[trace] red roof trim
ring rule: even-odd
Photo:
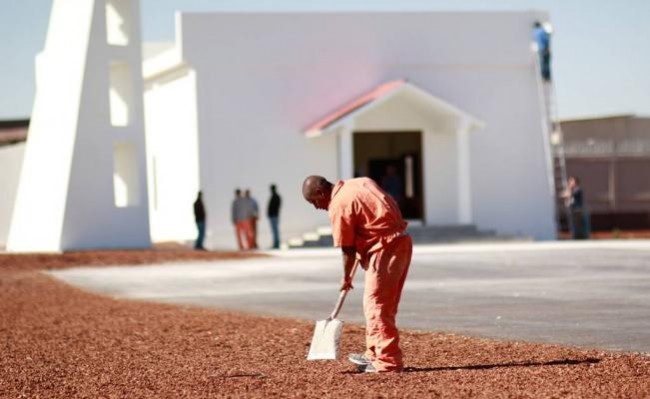
[[[384,83],[378,86],[371,91],[356,99],[346,104],[318,121],[306,129],[306,133],[323,130],[356,110],[382,97],[388,93],[402,86],[406,83],[405,78]]]

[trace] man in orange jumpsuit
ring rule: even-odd
[[[395,321],[401,294],[412,256],[412,240],[405,231],[407,223],[403,219],[395,201],[372,180],[368,178],[358,178],[331,183],[321,176],[308,176],[303,183],[303,194],[306,200],[318,209],[327,210],[332,226],[334,245],[342,248],[343,255],[344,273],[341,290],[352,289],[351,271],[358,255],[361,266],[365,269],[364,312],[366,323],[366,350],[364,354],[351,354],[349,360],[358,365],[360,370],[367,372],[378,372],[401,371],[403,367],[402,353],[399,344],[399,336]]]

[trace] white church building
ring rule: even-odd
[[[539,77],[536,53],[531,49],[533,21],[549,17],[540,12],[395,12],[177,13],[175,42],[145,46],[142,59],[137,1],[124,0],[55,0],[45,51],[39,56],[36,101],[7,240],[8,251],[54,251],[89,248],[146,247],[156,242],[193,240],[197,233],[191,208],[197,192],[202,190],[208,217],[206,247],[216,249],[236,248],[230,211],[235,188],[249,189],[260,205],[260,244],[270,243],[268,222],[264,216],[270,184],[276,184],[282,197],[281,230],[284,240],[328,225],[326,213],[314,210],[301,196],[301,183],[308,174],[321,174],[332,181],[366,175],[380,180],[391,166],[403,183],[402,211],[409,220],[428,226],[475,225],[480,228],[542,240],[556,238],[554,186],[542,83]],[[65,88],[70,95],[57,95]]]

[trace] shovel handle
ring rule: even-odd
[[[335,319],[338,315],[342,307],[346,297],[349,290],[350,289],[346,289],[346,290],[341,291],[337,302],[332,313],[331,314],[329,318],[329,320],[331,320]],[[350,273],[350,279],[353,279],[359,262],[357,259]]]

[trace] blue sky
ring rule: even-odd
[[[555,28],[553,61],[560,116],[566,118],[631,113],[650,117],[650,0],[378,0],[141,0],[143,39],[149,41],[167,41],[173,39],[175,10],[202,11],[229,10],[271,10],[276,11],[299,10],[319,11],[344,10],[393,10],[490,11],[539,9],[549,11]],[[3,57],[0,67],[0,120],[30,116],[34,95],[34,57],[43,47],[52,0],[3,0],[0,10],[0,53]]]

